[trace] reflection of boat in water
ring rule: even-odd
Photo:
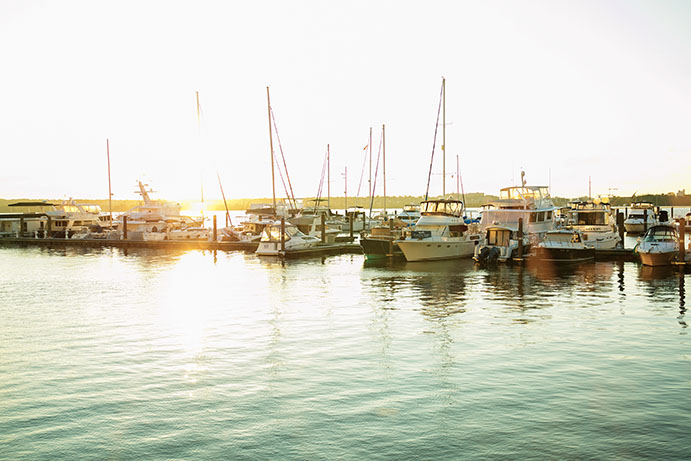
[[[258,247],[255,254],[262,256],[277,256],[284,255],[290,252],[312,248],[321,242],[318,238],[305,234],[298,229],[297,226],[285,223],[284,232],[281,232],[282,223],[279,220],[265,227]]]
[[[636,249],[641,259],[642,264],[648,266],[658,266],[671,265],[676,258],[679,251],[679,241],[676,229],[673,225],[657,225],[648,229]]]
[[[568,263],[581,262],[595,259],[595,248],[584,242],[580,231],[573,229],[559,229],[546,232],[540,242],[536,245],[535,252],[535,258],[539,261],[558,263]]]

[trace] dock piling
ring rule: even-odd
[[[523,256],[523,250],[524,252],[523,243],[523,218],[519,218],[518,221],[518,257],[520,260]]]
[[[621,248],[624,248],[624,236],[625,232],[624,221],[625,220],[624,215],[621,211],[618,211],[617,214],[616,218],[616,222],[618,233],[620,238]]]
[[[47,216],[47,226],[46,231],[45,238],[49,238],[52,237],[52,220],[50,216]]]
[[[127,240],[127,216],[123,216],[123,240]]]
[[[24,237],[24,232],[25,222],[23,217],[20,217],[20,219],[18,237]]]
[[[680,246],[679,254],[679,258],[681,262],[685,262],[685,238],[686,218],[679,218],[679,248]]]
[[[354,229],[354,225],[353,220],[355,219],[355,215],[352,213],[351,213],[348,218],[349,226],[349,236],[350,242],[352,242],[354,237],[353,234]]]
[[[217,217],[215,214],[213,217],[213,241],[216,242],[217,240]]]
[[[390,236],[389,243],[389,251],[388,256],[393,256],[393,241],[394,237],[393,226],[393,219],[389,219],[389,238]]]
[[[644,209],[643,228],[643,233],[644,235],[647,231],[647,221],[648,216],[647,209]]]
[[[281,252],[282,255],[285,255],[285,217],[281,217],[281,232],[280,236]],[[322,218],[323,220],[323,216],[322,214]]]
[[[322,243],[326,243],[326,231],[325,214],[322,213],[321,216],[321,241]]]

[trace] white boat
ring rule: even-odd
[[[473,258],[476,262],[482,263],[501,262],[505,262],[517,256],[519,252],[519,242],[517,229],[498,225],[496,226],[489,226],[485,228],[482,242],[476,248]],[[525,233],[522,237],[524,248],[528,249],[530,245],[529,236]]]
[[[480,236],[477,232],[477,225],[466,225],[463,219],[463,202],[459,200],[428,200],[421,203],[421,216],[413,228],[405,231],[402,239],[396,241],[407,261],[417,261],[438,260],[460,258],[473,256],[475,247],[480,242]]]
[[[632,204],[627,217],[624,222],[624,226],[627,233],[643,233],[646,227],[649,228],[658,224],[659,222],[655,207],[652,203],[646,202],[637,202]]]
[[[420,219],[421,215],[420,209],[420,205],[414,204],[407,204],[409,205],[404,205],[403,210],[395,217],[401,221],[407,226],[412,226]]]
[[[500,190],[500,199],[483,205],[480,227],[485,239],[476,249],[474,256],[476,260],[482,261],[482,255],[488,255],[489,249],[496,247],[502,254],[501,262],[516,256],[516,250],[518,246],[519,220],[522,220],[523,248],[524,254],[528,252],[531,246],[541,240],[546,232],[555,229],[557,221],[557,209],[553,204],[549,195],[547,186],[526,186],[522,178],[523,186],[506,187]],[[497,254],[493,249],[492,253]]]
[[[285,222],[284,233],[281,232],[281,222],[277,221],[264,228],[262,236],[255,254],[262,256],[283,256],[294,251],[312,248],[321,242],[318,238],[303,233],[294,225]]]
[[[570,208],[567,214],[568,226],[580,232],[585,243],[593,246],[595,250],[614,249],[620,244],[621,240],[615,218],[612,214],[609,203],[590,201],[585,201],[581,202],[570,202]]]
[[[18,236],[22,237],[28,235],[39,237],[66,238],[81,237],[93,231],[101,232],[107,223],[102,220],[102,212],[100,206],[86,203],[79,203],[72,199],[68,199],[59,204],[55,204],[44,202],[21,202],[10,204],[9,206],[34,210],[38,208],[38,211],[19,213],[5,214],[0,217],[0,236]]]
[[[593,245],[585,242],[582,233],[576,229],[569,229],[563,228],[549,231],[544,234],[542,240],[535,246],[535,258],[540,261],[556,263],[566,263],[581,262],[595,259],[595,249]]]
[[[663,224],[650,227],[646,232],[637,246],[636,249],[640,257],[642,264],[648,266],[658,266],[671,265],[676,258],[680,250],[678,234],[674,225]]]

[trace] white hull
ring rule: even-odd
[[[616,248],[620,241],[618,234],[611,232],[581,232],[584,238],[584,242],[593,247],[597,250],[608,250]]]
[[[281,251],[281,242],[260,242],[260,243],[255,253],[260,256],[278,256],[300,250],[303,250],[311,248],[317,245],[318,241],[305,241],[298,244],[293,244],[291,245],[286,242],[285,251]]]
[[[439,260],[462,258],[469,258],[473,256],[477,240],[457,240],[449,238],[445,240],[428,239],[420,240],[400,240],[396,242],[403,253],[407,261],[416,261]]]
[[[631,233],[644,233],[644,225],[642,221],[640,222],[625,222],[624,225],[626,232]],[[647,229],[658,223],[655,221],[649,221],[647,224]]]

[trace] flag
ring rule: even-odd
[[[369,146],[369,144],[367,145],[363,148],[363,150],[367,150],[367,149]]]

